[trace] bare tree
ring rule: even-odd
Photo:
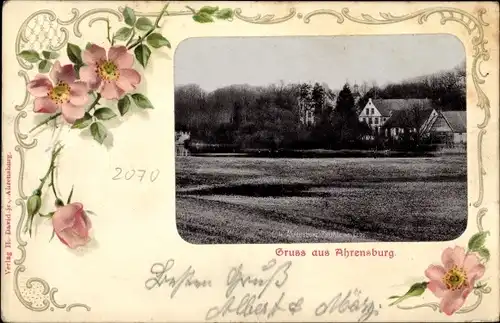
[[[413,138],[416,147],[420,146],[421,139],[424,134],[425,130],[425,123],[430,115],[430,109],[425,106],[423,102],[415,102],[410,105],[406,110],[401,111],[401,124],[406,134]]]

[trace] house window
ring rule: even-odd
[[[374,108],[371,108],[371,113],[373,116],[374,112]]]
[[[375,124],[378,124],[379,123],[379,119],[377,118],[375,118]]]
[[[369,123],[371,126],[372,122],[372,118],[369,118]]]

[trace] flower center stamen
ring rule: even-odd
[[[104,61],[99,64],[97,64],[96,72],[102,80],[109,82],[110,81],[114,81],[118,79],[120,74],[118,69],[116,65],[112,62],[108,61]]]
[[[69,101],[71,88],[66,82],[61,81],[47,93],[47,96],[55,103],[60,105]]]
[[[467,275],[463,268],[460,268],[456,266],[454,266],[444,275],[443,280],[442,280],[448,290],[457,290],[468,286],[467,277]]]

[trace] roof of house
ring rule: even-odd
[[[466,111],[443,111],[442,114],[448,123],[451,128],[453,132],[460,133],[465,133],[466,131]]]
[[[431,107],[425,107],[422,109],[409,109],[394,111],[390,118],[384,123],[383,128],[420,128],[429,118],[431,114],[434,109]]]
[[[426,108],[432,108],[432,101],[429,99],[373,99],[372,102],[379,111],[382,116],[390,116],[391,112],[405,110],[415,104],[422,104]]]

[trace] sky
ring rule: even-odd
[[[452,35],[442,34],[429,35],[348,36],[266,37],[226,37],[192,38],[183,41],[174,53],[174,76],[176,85],[197,84],[207,91],[234,84],[246,84],[258,86],[264,86],[282,81],[286,84],[291,83],[314,82],[325,83],[332,89],[340,89],[345,82],[361,84],[364,80],[370,84],[375,81],[379,86],[389,83],[453,68],[465,60],[465,52],[461,41]]]

